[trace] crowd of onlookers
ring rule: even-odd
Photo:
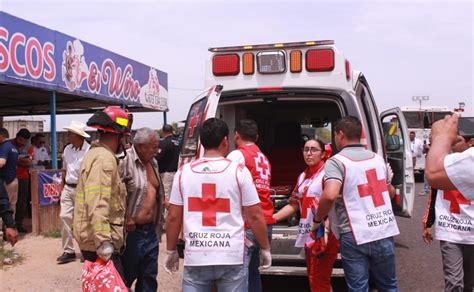
[[[16,230],[20,233],[26,233],[27,230],[23,224],[24,218],[29,216],[30,210],[29,206],[31,197],[30,190],[30,169],[36,169],[41,170],[50,166],[50,159],[45,144],[45,136],[40,133],[32,136],[29,130],[25,128],[20,129],[16,134],[14,138],[9,140],[10,134],[6,128],[0,128],[0,180],[8,195],[10,206],[15,223]]]

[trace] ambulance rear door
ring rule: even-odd
[[[382,112],[380,116],[384,134],[385,150],[387,155],[387,159],[393,171],[394,175],[392,183],[396,190],[396,195],[392,202],[394,213],[399,216],[406,217],[411,217],[413,209],[415,192],[415,186],[412,157],[409,140],[409,135],[405,118],[399,107]]]
[[[191,106],[187,117],[181,145],[180,160],[179,165],[189,162],[202,156],[203,150],[200,143],[199,134],[199,128],[204,121],[215,116],[217,107],[223,87],[220,85],[216,85],[209,88],[199,95]]]

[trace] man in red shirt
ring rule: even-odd
[[[251,174],[260,200],[260,204],[267,226],[268,238],[271,242],[272,234],[272,225],[276,222],[273,216],[274,208],[272,203],[270,194],[271,168],[270,164],[266,156],[260,151],[259,147],[255,144],[258,139],[258,128],[256,122],[252,120],[245,119],[239,121],[236,126],[234,139],[237,149],[230,153],[227,158],[246,166]],[[248,291],[262,291],[260,276],[258,268],[259,266],[259,255],[260,247],[253,234],[251,229],[248,228],[248,224],[246,224],[246,235],[248,239],[252,240],[254,244],[249,265],[248,282]]]
[[[33,147],[29,142],[31,134],[26,128],[23,128],[18,131],[15,138],[10,142],[16,147],[19,154],[18,158],[17,167],[18,191],[18,200],[17,200],[15,217],[16,225],[18,232],[22,233],[26,233],[26,230],[23,226],[23,220],[27,213],[27,205],[30,200],[29,181],[29,168],[31,167],[34,156],[34,151]]]

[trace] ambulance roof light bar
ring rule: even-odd
[[[270,44],[253,45],[239,46],[223,47],[209,48],[208,50],[211,52],[234,52],[238,51],[257,50],[275,49],[290,48],[296,48],[307,47],[327,45],[334,45],[334,40],[321,40],[319,41],[293,42],[286,43]]]

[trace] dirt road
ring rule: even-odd
[[[79,259],[74,262],[62,265],[56,264],[56,259],[61,253],[61,240],[56,238],[47,238],[40,236],[37,237],[29,235],[25,235],[17,244],[14,249],[24,257],[23,263],[5,269],[0,271],[0,291],[81,291],[81,264]],[[163,268],[163,264],[165,252],[165,244],[160,244],[160,248],[158,280],[159,291],[180,291],[182,268],[172,276],[168,275]],[[9,243],[6,248],[11,249]]]

